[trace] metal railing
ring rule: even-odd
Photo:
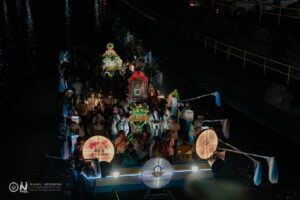
[[[261,22],[263,17],[263,15],[269,15],[273,16],[277,18],[277,24],[280,25],[281,23],[282,18],[289,18],[293,19],[300,20],[300,8],[286,8],[282,6],[274,5],[265,5],[258,2],[257,7],[256,6],[254,2],[253,5],[253,9],[250,9],[251,12],[254,12],[258,14],[258,18],[259,22]],[[235,2],[237,1],[235,0],[225,3],[219,0],[213,0],[211,3],[213,11],[215,13],[217,8],[222,10],[226,9],[230,11],[233,16],[237,8]],[[269,9],[263,9],[267,7],[269,7]]]
[[[172,21],[165,17],[159,14],[152,10],[151,11],[147,8],[145,8],[146,12],[153,14],[154,20],[153,22],[159,22],[166,24],[163,28],[168,28],[170,33],[174,34],[179,33],[179,36],[182,37],[195,44],[203,43],[205,49],[211,48],[214,50],[214,54],[217,54],[217,52],[221,52],[227,55],[227,59],[229,60],[231,56],[235,57],[243,61],[243,67],[246,67],[246,63],[251,63],[258,66],[262,67],[262,71],[264,75],[267,73],[267,70],[286,76],[286,80],[287,84],[290,82],[291,78],[300,81],[300,68],[274,60],[258,54],[233,46],[217,40],[209,36],[203,34],[198,31],[192,29],[185,25],[178,24],[178,22]],[[139,13],[144,14],[140,11],[145,7],[135,2],[135,9],[140,9]],[[121,0],[127,4],[131,4],[127,1],[123,0]]]

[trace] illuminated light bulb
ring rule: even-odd
[[[114,171],[112,174],[113,177],[115,178],[120,176],[120,172],[118,171]]]
[[[199,170],[198,166],[192,166],[191,169],[193,172],[198,171]]]

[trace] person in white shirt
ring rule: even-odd
[[[177,111],[178,111],[177,105],[178,107],[177,103],[177,99],[175,95],[176,94],[173,94],[171,106],[171,111],[173,116],[174,115],[177,119],[177,113],[178,115]]]
[[[163,116],[163,130],[169,130],[170,128],[170,113],[169,109],[166,109],[166,110]]]
[[[156,136],[160,136],[162,132],[161,128],[162,130],[161,121],[162,121],[161,118],[158,113],[157,110],[155,110],[150,114],[149,119],[150,129],[151,135],[152,137]]]
[[[126,138],[129,133],[130,129],[130,128],[129,124],[124,114],[121,114],[120,119],[117,123],[116,125],[118,133],[120,131],[124,131]]]

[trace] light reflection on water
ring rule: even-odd
[[[12,93],[10,95],[21,89],[24,85],[22,81],[28,80],[39,73],[40,65],[42,63],[38,63],[38,55],[43,54],[44,53],[38,49],[45,49],[46,47],[37,45],[47,43],[42,35],[36,35],[39,33],[44,32],[40,27],[44,27],[42,20],[39,19],[45,16],[38,14],[42,12],[49,7],[38,7],[42,4],[38,1],[28,0],[0,0],[0,30],[1,34],[0,41],[0,72],[1,76],[0,85],[6,85],[6,87],[14,88]],[[82,35],[78,35],[78,30],[75,20],[73,23],[73,15],[79,15],[74,11],[73,13],[73,2],[75,7],[77,5],[71,0],[66,0],[62,1],[50,1],[48,3],[62,11],[61,13],[57,13],[55,20],[60,19],[62,22],[61,27],[58,23],[58,28],[52,31],[57,33],[55,40],[58,41],[64,41],[67,47],[74,45],[72,39],[77,40],[81,40]],[[92,12],[93,19],[93,23],[87,22],[88,26],[93,26],[86,29],[87,30],[93,27],[96,31],[96,35],[104,31],[102,27],[106,17],[106,7],[109,1],[105,0],[93,0],[88,10],[82,10],[83,17],[87,17],[86,13]],[[62,50],[61,43],[56,42],[54,48]],[[9,82],[4,83],[3,79],[5,78],[14,83],[13,87]],[[79,4],[85,4],[88,3],[84,1]],[[18,76],[18,81],[13,80]],[[6,91],[1,89],[1,93]]]
[[[65,19],[65,38],[67,45],[70,45],[71,41],[71,11],[70,7],[69,0],[65,0],[65,7],[64,11]]]
[[[26,0],[26,4],[25,2],[26,8],[26,21],[28,32],[30,32],[30,34],[33,30],[33,22],[32,18],[31,9],[30,0]]]
[[[21,4],[20,0],[16,0],[16,9],[17,17],[21,16],[20,15]]]
[[[94,0],[94,8],[93,6],[94,11],[94,15],[95,29],[95,33],[96,35],[101,34],[99,33],[103,31],[102,30],[103,24],[106,19],[107,15],[106,17],[107,0]]]
[[[0,32],[0,34],[4,35],[2,36],[4,37],[0,37],[0,80],[0,95],[1,95],[0,99],[3,99],[7,97],[6,91],[6,87],[5,87],[7,80],[7,64],[5,63],[4,56],[4,52],[5,46],[9,47],[8,46],[8,42],[6,42],[6,44],[4,40],[11,41],[9,21],[7,4],[6,0],[3,0],[2,3],[2,8],[0,9],[3,14],[1,17],[3,17],[4,22],[4,26],[3,30],[1,27]]]
[[[94,4],[95,20],[96,33],[99,33],[100,29],[100,7],[99,0],[95,0]]]
[[[3,44],[2,38],[0,38],[0,75],[1,73],[0,80],[0,84],[1,92],[0,94],[3,98],[3,93],[2,93],[5,82],[5,70],[4,63],[3,52],[2,48]]]
[[[108,0],[99,0],[100,2],[100,19],[104,20],[106,16],[107,1]]]
[[[71,14],[70,9],[69,0],[65,0],[65,22],[66,26],[70,26],[70,20]]]
[[[3,0],[3,14],[4,20],[6,25],[9,24],[8,13],[7,9],[7,5],[6,0]]]
[[[32,16],[31,8],[31,4],[30,0],[26,0],[25,4],[26,10],[26,30],[28,35],[27,36],[27,50],[26,54],[28,59],[28,64],[26,69],[25,70],[25,74],[32,74],[35,69],[34,64],[36,57],[36,41],[34,33],[34,24]]]

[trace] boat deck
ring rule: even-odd
[[[120,175],[117,177],[109,176],[102,178],[96,179],[96,193],[109,192],[116,190],[120,191],[125,190],[142,190],[148,187],[143,184],[141,176],[141,166],[136,168],[123,168],[119,169]],[[196,162],[198,163],[176,164],[172,165],[174,172],[171,180],[167,187],[171,187],[182,186],[187,178],[192,175],[202,173],[204,177],[212,177],[211,168],[207,162]]]

